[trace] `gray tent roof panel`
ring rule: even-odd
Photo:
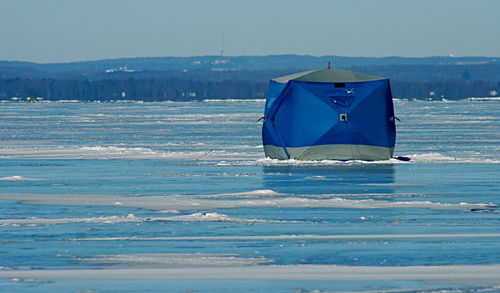
[[[284,76],[273,79],[272,80],[279,83],[285,83],[291,80],[303,81],[312,82],[358,82],[371,81],[384,79],[386,78],[351,71],[334,69],[326,69],[322,70],[317,70],[307,71],[289,75]]]

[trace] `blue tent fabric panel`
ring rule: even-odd
[[[268,111],[269,113],[271,107],[275,104],[276,99],[283,93],[285,88],[288,84],[289,83],[279,83],[271,80],[269,83],[266,99],[265,109],[265,113],[268,114]]]
[[[342,144],[351,144],[370,145],[374,145],[364,133],[356,130],[347,122],[343,122],[337,124],[321,137],[317,139],[315,143],[310,145]]]
[[[275,120],[273,122],[278,130],[282,139],[286,146],[295,147],[311,145],[315,144],[316,139],[321,136],[330,129],[336,118],[338,116],[334,109],[326,106],[323,101],[300,86],[301,85],[292,83],[287,98],[283,101],[275,116]]]
[[[372,145],[388,147],[394,147],[395,143],[395,129],[394,114],[392,102],[392,96],[390,93],[390,89],[388,80],[378,82],[379,86],[367,96],[354,108],[350,110],[349,117],[353,117],[349,121],[353,128],[362,133],[368,138],[370,142],[368,145]]]

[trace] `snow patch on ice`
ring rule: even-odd
[[[316,235],[309,234],[263,235],[242,235],[220,236],[168,236],[146,237],[127,236],[121,237],[102,237],[98,238],[94,237],[71,239],[79,241],[134,241],[214,241],[218,240],[227,241],[295,241],[310,240],[314,241],[319,240],[345,240],[349,241],[354,240],[377,240],[400,239],[408,239],[412,240],[419,239],[459,239],[468,238],[472,239],[485,238],[500,238],[500,233],[453,233],[449,234],[438,233],[434,234],[338,234]]]
[[[429,152],[431,153],[414,154],[406,156],[412,160],[409,162],[418,163],[432,163],[436,164],[443,163],[463,163],[486,164],[500,164],[500,160],[491,158],[475,156],[470,156],[470,154],[467,156],[459,155],[461,156],[454,157],[450,154],[444,154],[437,152]]]
[[[446,203],[426,201],[394,201],[374,199],[349,199],[336,197],[330,198],[310,198],[293,195],[274,197],[229,199],[227,194],[220,195],[221,199],[215,198],[200,198],[193,196],[170,195],[166,196],[129,196],[125,197],[114,195],[87,195],[83,197],[75,197],[74,195],[54,194],[41,195],[37,194],[0,194],[0,199],[21,201],[32,204],[107,206],[116,206],[115,202],[121,202],[120,207],[130,207],[154,210],[193,210],[204,211],[217,209],[240,208],[254,208],[258,207],[273,208],[329,208],[352,209],[365,209],[412,208],[442,210],[476,210],[485,209],[496,210],[499,206],[494,203]]]
[[[260,190],[247,191],[249,192],[232,193],[224,194],[227,196],[239,196],[243,197],[248,196],[267,197],[280,196],[284,194],[282,194],[277,192],[269,189],[258,189]]]
[[[410,158],[416,162],[440,162],[447,161],[445,162],[452,161],[456,161],[456,158],[454,158],[450,156],[446,156],[440,153],[436,152],[431,152],[433,153],[414,154],[409,156]]]
[[[2,177],[1,176],[0,181],[42,181],[42,179],[31,178],[15,175],[14,176]]]
[[[126,223],[149,222],[158,222],[162,221],[167,222],[238,222],[251,223],[276,222],[271,220],[234,218],[224,214],[218,213],[212,213],[198,212],[192,214],[168,217],[137,217],[133,214],[129,214],[126,216],[108,216],[102,217],[76,218],[43,218],[33,217],[21,219],[0,219],[0,226],[38,225],[50,225],[76,223],[98,223],[107,224]]]
[[[232,218],[227,215],[219,213],[213,212],[211,213],[199,212],[191,214],[187,215],[183,215],[170,217],[169,216],[168,221],[197,222],[253,222],[251,223],[258,222],[273,222],[268,220],[256,219],[252,219]]]
[[[447,163],[466,163],[489,164],[500,164],[500,160],[491,157],[479,156],[469,156],[465,154],[455,157],[437,152],[433,152],[427,153],[405,155],[401,155],[401,156],[410,158],[410,161],[404,161],[393,158],[386,160],[373,161],[351,160],[344,161],[334,160],[319,160],[315,161],[311,160],[299,160],[293,159],[283,160],[266,158],[262,158],[251,161],[221,162],[220,165],[231,165],[254,166],[345,166],[368,165],[388,165],[399,164],[432,163],[436,164]]]
[[[432,266],[353,266],[331,265],[223,265],[193,266],[168,268],[148,267],[132,267],[100,269],[43,269],[21,270],[0,271],[0,278],[4,279],[11,278],[25,279],[30,278],[49,280],[194,280],[327,280],[351,281],[364,280],[413,280],[431,282],[462,284],[489,286],[496,289],[500,288],[500,282],[498,276],[500,265],[454,265]],[[243,261],[238,259],[237,263]]]
[[[283,160],[267,158],[258,159],[253,162],[247,162],[254,165],[271,166],[282,166],[280,165],[287,166],[313,166],[317,165],[321,166],[324,165],[328,166],[333,165],[340,165],[338,166],[361,164],[392,164],[399,163],[403,162],[392,158],[388,160],[373,161],[351,160],[344,161],[334,160],[297,160],[295,159]]]
[[[84,263],[99,264],[116,267],[115,266],[135,267],[139,266],[158,267],[194,267],[207,266],[211,267],[232,266],[242,266],[257,265],[272,262],[272,259],[260,258],[247,258],[231,254],[209,254],[197,253],[193,254],[173,253],[147,253],[143,254],[126,254],[104,255],[97,255],[93,257],[83,258],[77,258],[76,260]]]
[[[207,154],[207,151],[202,150],[184,151],[163,151],[140,147],[99,146],[85,146],[81,147],[69,146],[60,146],[58,147],[48,146],[24,147],[7,148],[3,150],[3,154],[9,157],[38,158],[63,159],[69,158],[88,159],[153,159],[176,160],[195,160]],[[212,158],[239,157],[234,154],[229,153],[222,150],[213,152],[209,155]]]

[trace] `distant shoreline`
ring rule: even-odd
[[[500,57],[446,57],[442,56],[421,58],[387,57],[358,57],[290,55],[272,55],[270,56],[241,56],[237,57],[217,56],[139,58],[128,58],[93,61],[43,64],[28,62],[0,61],[0,100],[6,100],[15,97],[42,97],[46,100],[59,100],[63,97],[79,100],[128,100],[161,101],[165,100],[188,101],[207,99],[253,99],[266,97],[269,79],[293,73],[326,67],[329,61],[335,69],[344,69],[389,78],[391,82],[393,96],[413,99],[452,100],[473,97],[496,97],[500,95]]]
[[[216,99],[205,99],[183,100],[182,101],[176,100],[166,100],[150,101],[139,99],[116,100],[112,99],[94,100],[61,99],[53,100],[47,100],[43,99],[35,101],[30,101],[25,98],[18,98],[16,99],[0,99],[0,103],[25,103],[29,104],[34,103],[167,103],[189,102],[212,103],[239,102],[260,102],[264,103],[267,99],[263,98],[238,98]],[[500,97],[468,97],[470,98],[452,99],[446,99],[444,98],[440,99],[418,98],[393,98],[393,101],[398,102],[427,101],[432,102],[466,101],[483,101],[487,102],[496,101],[500,102]]]

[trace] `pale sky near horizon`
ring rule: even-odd
[[[360,56],[378,57],[383,56],[419,57],[444,55],[500,57],[500,0],[353,0],[349,1],[325,0],[303,1],[287,0],[163,0],[0,0],[0,60],[32,61],[41,63],[93,60],[110,58],[215,55],[220,54],[222,48],[226,56],[285,54]]]

